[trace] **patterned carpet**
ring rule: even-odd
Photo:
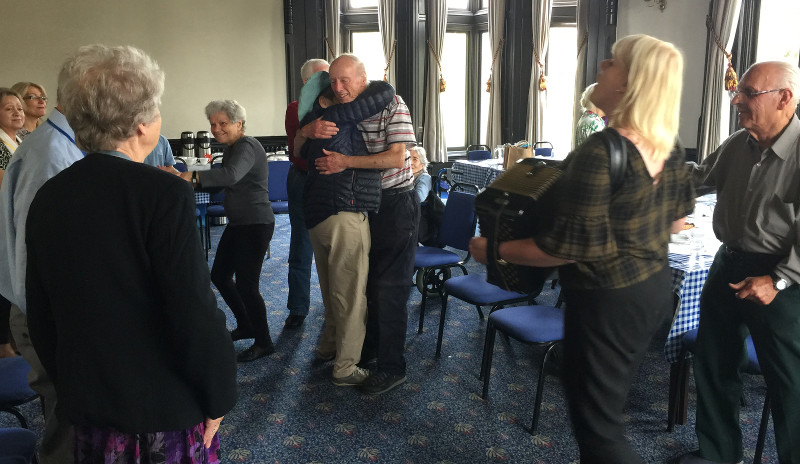
[[[481,400],[478,375],[485,328],[474,307],[450,300],[442,358],[434,358],[440,303],[429,300],[424,334],[416,334],[421,294],[414,288],[408,303],[409,317],[407,344],[408,382],[395,390],[373,398],[350,388],[331,385],[331,363],[314,363],[314,350],[323,321],[323,309],[315,272],[312,278],[311,313],[300,331],[283,331],[287,293],[286,281],[289,232],[288,216],[279,215],[277,221],[269,259],[264,262],[261,284],[277,352],[269,357],[239,366],[239,402],[221,424],[222,458],[224,463],[350,463],[369,462],[413,464],[502,462],[559,464],[577,462],[577,447],[571,433],[563,393],[556,376],[547,376],[538,435],[529,435],[539,351],[498,336],[488,401]],[[688,424],[666,433],[669,366],[661,355],[667,325],[648,354],[630,399],[628,410],[629,438],[647,463],[661,463],[678,454],[697,448],[694,432],[694,398],[692,389]],[[765,389],[760,378],[747,378],[746,389],[747,406],[741,411],[745,440],[745,462],[752,459]],[[37,403],[22,408],[37,433],[42,434],[42,417]],[[771,425],[762,463],[777,463]],[[557,293],[549,289],[537,300],[543,304],[553,304]],[[0,426],[16,426],[10,415],[0,414]],[[226,310],[230,329],[236,324],[221,298],[220,307]],[[224,228],[212,227],[212,237],[215,244]],[[235,344],[239,352],[249,346],[250,341],[240,341]],[[472,265],[469,273],[480,271],[479,266]]]

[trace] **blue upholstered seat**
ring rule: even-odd
[[[268,165],[269,175],[268,182],[269,198],[274,214],[288,214],[288,202],[287,179],[289,170],[291,165],[291,161],[281,160],[276,161],[269,161]]]
[[[25,359],[20,356],[5,358],[0,358],[0,411],[7,412],[15,416],[23,428],[28,428],[28,424],[25,418],[17,408],[20,405],[36,399],[37,395],[29,386],[27,378],[30,371],[31,367]]]
[[[487,399],[496,330],[516,340],[524,343],[542,346],[545,352],[542,358],[534,403],[534,411],[530,433],[535,435],[538,426],[545,375],[544,367],[553,349],[562,340],[564,331],[564,312],[560,308],[535,305],[503,308],[491,313],[488,318],[486,338],[484,348],[480,377],[483,381],[482,398]]]

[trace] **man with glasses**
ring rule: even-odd
[[[741,129],[732,135],[693,172],[698,193],[717,190],[717,202],[713,223],[715,234],[723,244],[717,253],[702,292],[699,331],[694,367],[697,395],[697,433],[700,451],[681,457],[679,463],[742,463],[743,450],[739,411],[742,388],[741,372],[747,361],[745,339],[749,332],[752,337],[771,400],[778,456],[781,463],[800,462],[800,294],[800,140],[800,121],[794,113],[800,96],[800,71],[796,66],[781,62],[762,62],[754,65],[744,74],[739,90],[731,94]]]

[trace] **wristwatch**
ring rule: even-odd
[[[774,290],[780,291],[785,289],[789,286],[789,282],[785,279],[781,278],[774,273],[770,274],[770,276],[772,278]]]

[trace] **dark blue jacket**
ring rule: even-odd
[[[323,156],[322,149],[339,152],[346,155],[357,156],[369,155],[367,149],[357,125],[361,121],[380,112],[390,103],[395,94],[394,88],[388,83],[381,81],[372,81],[364,91],[352,102],[321,108],[317,101],[311,112],[302,119],[300,128],[319,117],[337,124],[339,131],[332,139],[309,139],[302,145],[301,156],[308,160],[309,171],[305,186],[304,209],[306,227],[312,228],[332,215],[342,211],[357,212],[376,212],[380,204],[381,180],[379,170],[357,169],[347,169],[339,173],[330,175],[322,175],[315,168],[315,160]]]

